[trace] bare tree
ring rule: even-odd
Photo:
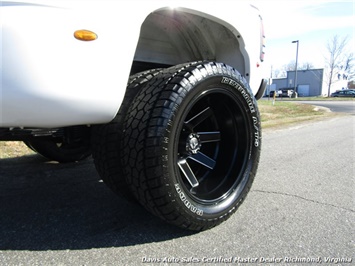
[[[330,96],[331,86],[334,80],[336,73],[337,75],[336,70],[344,67],[344,50],[348,42],[348,37],[341,38],[337,35],[335,35],[329,39],[326,46],[328,54],[326,58],[326,67],[328,71],[327,85],[328,87],[328,97]]]
[[[299,67],[299,70],[307,70],[314,69],[314,65],[312,63],[308,62],[306,62],[302,63]]]
[[[281,77],[280,76],[280,72],[282,72],[278,69],[274,69],[276,70],[272,70],[272,75],[271,73],[272,77],[277,78]]]
[[[273,72],[273,76],[276,78],[286,77],[288,71],[295,71],[295,60],[291,60],[288,64],[284,64],[280,69],[274,69]],[[304,62],[298,66],[298,70],[309,70],[314,68],[314,66],[312,63],[308,62]]]
[[[346,55],[344,59],[344,67],[343,65],[344,71],[344,75],[346,75],[347,80],[353,80],[355,79],[354,62],[354,54],[352,53],[350,53]]]
[[[290,71],[295,71],[296,67],[296,62],[295,60],[291,60],[289,63],[283,66],[283,69],[285,72]]]

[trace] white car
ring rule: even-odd
[[[136,199],[150,211],[170,223],[192,230],[203,230],[215,226],[228,218],[242,202],[249,190],[257,170],[261,145],[260,117],[256,101],[264,94],[266,83],[261,70],[264,53],[264,40],[263,23],[258,9],[244,2],[216,1],[126,1],[51,1],[24,0],[19,2],[2,0],[0,7],[0,69],[0,140],[22,140],[32,149],[49,159],[64,162],[78,161],[92,155],[98,172],[106,184],[116,192]]]

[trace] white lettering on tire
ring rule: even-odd
[[[241,85],[236,81],[230,78],[226,77],[222,77],[221,83],[230,85],[231,86],[238,90],[242,95],[246,102],[249,108],[251,113],[255,113],[256,112],[255,109],[253,102],[253,100]],[[254,136],[254,145],[255,147],[259,147],[260,143],[260,137],[258,123],[258,118],[255,116],[253,116],[253,125],[255,129]]]
[[[259,147],[260,143],[260,137],[258,125],[258,118],[253,116],[252,119],[253,117],[254,129],[255,129],[254,136],[254,143],[255,147]]]
[[[231,86],[238,90],[242,95],[246,101],[247,104],[249,108],[251,113],[255,113],[256,111],[254,106],[253,101],[249,95],[241,85],[236,81],[230,78],[226,77],[222,77],[221,83],[230,85]]]
[[[186,197],[184,193],[181,189],[179,185],[180,184],[175,184],[175,188],[179,196],[179,197],[184,204],[192,213],[196,213],[197,215],[202,216],[203,214],[203,210],[199,209],[192,204]]]

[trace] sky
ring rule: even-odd
[[[251,2],[260,9],[264,22],[266,41],[266,51],[264,67],[270,74],[272,65],[273,70],[278,69],[296,59],[297,44],[291,42],[298,40],[299,44],[298,60],[299,66],[303,63],[311,63],[316,68],[324,68],[326,52],[326,45],[329,39],[337,34],[342,38],[348,36],[349,40],[347,50],[355,53],[355,0],[338,1],[318,0],[310,0],[306,1],[300,0],[286,0],[282,1],[276,0],[256,0]]]

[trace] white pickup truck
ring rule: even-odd
[[[169,223],[191,230],[204,230],[217,225],[232,215],[247,195],[255,176],[260,156],[261,140],[260,118],[256,100],[263,95],[267,81],[262,78],[261,66],[264,56],[264,41],[263,22],[257,8],[241,1],[80,1],[23,0],[19,1],[0,1],[0,70],[0,141],[23,140],[28,147],[49,159],[61,162],[75,162],[92,156],[98,173],[106,184],[117,193],[135,199],[147,209]]]

